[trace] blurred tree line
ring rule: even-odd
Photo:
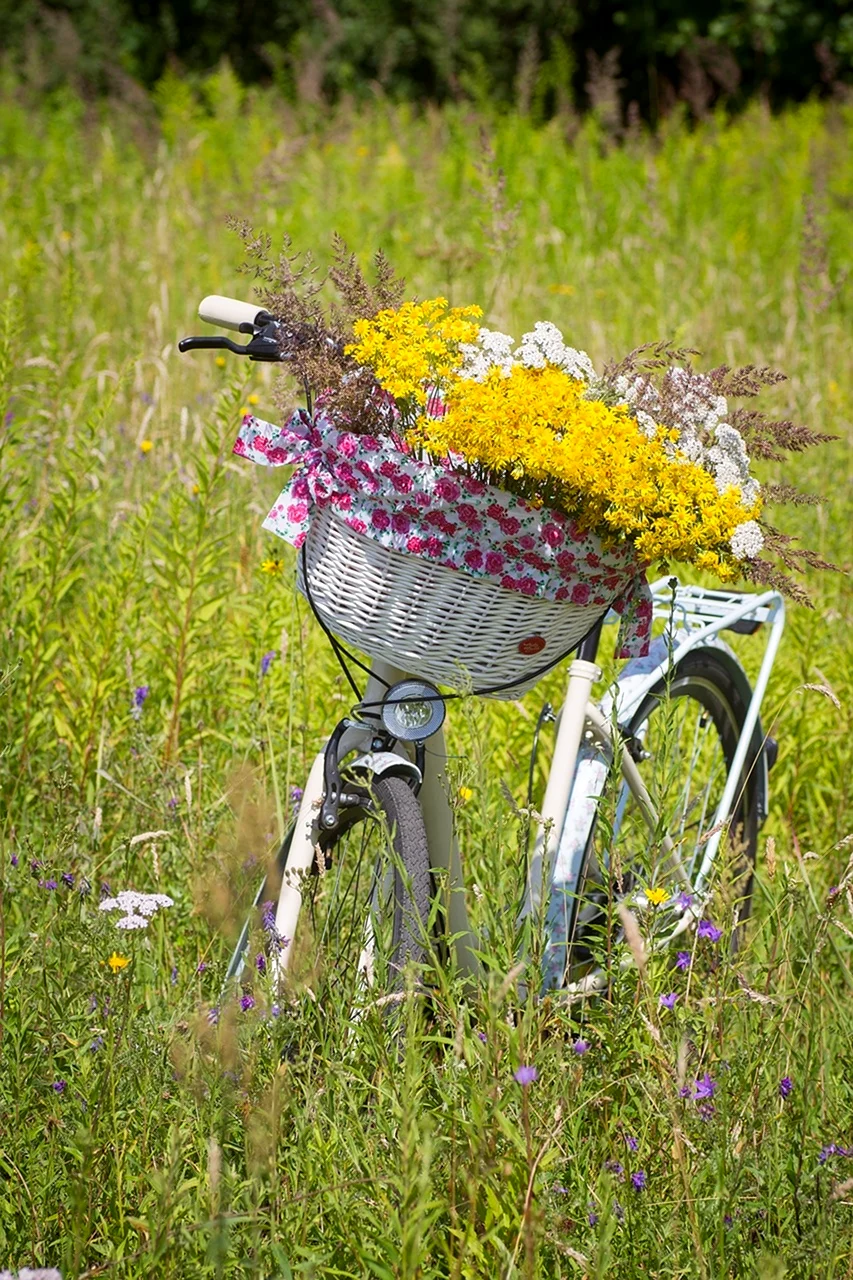
[[[319,102],[378,94],[418,101],[468,100],[510,105],[543,118],[563,110],[592,108],[607,118],[643,118],[653,123],[680,99],[699,118],[722,99],[734,107],[758,93],[775,106],[816,93],[843,95],[853,78],[853,0],[645,0],[615,5],[608,0],[63,0],[0,0],[0,47],[17,72],[46,89],[70,80],[85,92],[98,93],[137,83],[150,88],[169,69],[183,73],[206,72],[226,57],[243,83],[274,82],[290,97]]]

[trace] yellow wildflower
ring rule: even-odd
[[[153,442],[149,439],[143,439],[139,446],[140,451],[143,455],[147,455],[153,448]]]
[[[277,557],[270,557],[261,562],[260,568],[262,572],[266,573],[272,576],[278,575],[283,571],[284,565],[283,560]]]
[[[458,368],[461,362],[459,344],[475,341],[478,331],[476,320],[483,314],[479,307],[450,308],[446,299],[440,297],[420,303],[408,302],[396,309],[385,309],[371,319],[359,319],[354,326],[355,342],[345,347],[345,353],[373,369],[379,383],[395,399],[422,405],[426,403],[428,387],[442,385]]]
[[[216,366],[220,368],[224,368],[226,364],[226,359],[222,356],[217,356],[215,360]]]
[[[662,905],[668,901],[670,897],[669,893],[661,887],[650,887],[645,890],[645,896],[648,902],[653,905]]]
[[[460,786],[458,789],[458,797],[462,803],[466,803],[473,798],[474,793],[472,788],[465,786]]]
[[[241,406],[239,411],[241,418],[251,414],[251,409],[246,405]]]
[[[250,406],[256,406],[259,402],[260,399],[258,395],[254,393],[252,393],[247,397],[247,401]]]
[[[130,963],[129,958],[120,955],[114,951],[107,962],[114,974],[123,969]]]

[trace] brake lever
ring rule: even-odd
[[[178,350],[182,353],[193,350],[205,349],[210,350],[228,350],[239,355],[246,356],[254,361],[279,362],[285,358],[276,339],[262,334],[256,334],[247,345],[241,345],[224,336],[187,337],[179,341]]]

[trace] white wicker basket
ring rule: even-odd
[[[584,606],[529,597],[416,556],[392,550],[352,530],[326,506],[314,510],[304,551],[311,602],[325,625],[337,636],[374,658],[385,659],[405,671],[453,688],[473,691],[507,685],[496,697],[515,698],[535,685],[540,670],[577,645],[604,611],[598,606]],[[303,556],[299,555],[298,584],[304,595]]]

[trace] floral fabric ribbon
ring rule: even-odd
[[[419,556],[520,593],[551,600],[614,608],[621,616],[617,657],[644,656],[648,651],[653,604],[643,571],[628,545],[605,550],[595,535],[583,532],[561,512],[534,507],[516,496],[477,480],[449,461],[440,466],[418,459],[397,436],[377,437],[338,430],[320,410],[313,417],[300,408],[281,428],[246,414],[232,452],[264,466],[294,465],[295,471],[262,526],[298,548],[307,536],[313,506],[330,506],[351,529],[397,551]]]

